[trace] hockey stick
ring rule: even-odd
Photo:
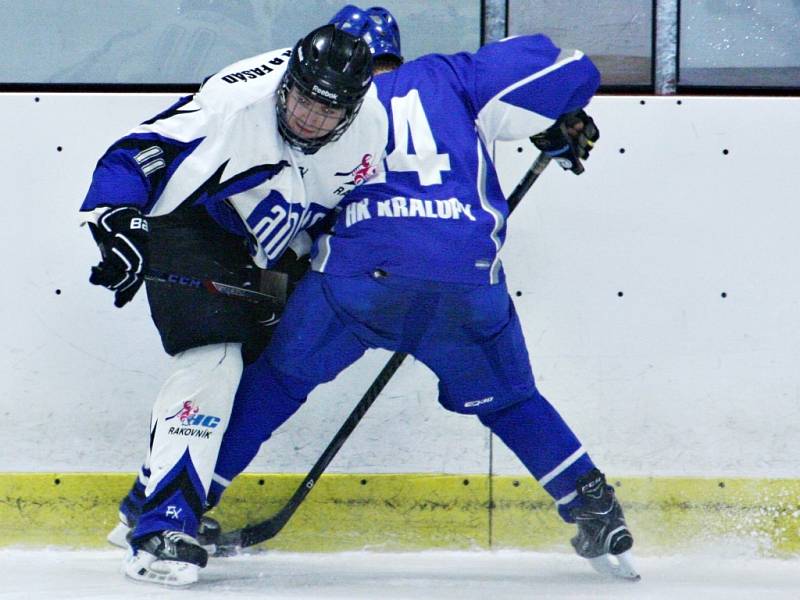
[[[273,538],[286,524],[315,485],[320,477],[383,389],[407,356],[403,353],[395,353],[387,363],[345,421],[309,472],[284,506],[272,516],[256,524],[222,534],[217,545],[215,555],[224,555],[235,554],[238,549],[251,546]]]
[[[240,549],[261,543],[272,538],[280,532],[315,485],[327,467],[373,403],[406,358],[407,353],[395,352],[370,386],[286,504],[274,515],[258,523],[225,533],[220,536],[215,555],[227,555],[234,554]],[[550,158],[541,152],[537,158],[508,198],[509,213],[513,211],[550,162]]]
[[[280,304],[280,299],[276,296],[253,289],[235,286],[214,281],[210,279],[204,279],[183,274],[168,273],[152,269],[145,275],[144,280],[180,285],[185,287],[204,290],[212,294],[225,296],[256,304],[268,302],[274,304]]]
[[[509,196],[508,198],[509,214],[511,214],[535,182],[550,163],[551,157],[541,152]]]

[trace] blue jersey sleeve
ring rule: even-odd
[[[544,34],[511,38],[484,46],[473,55],[455,55],[453,67],[462,72],[476,115],[477,124],[486,143],[498,140],[514,140],[529,137],[545,129],[562,114],[584,107],[588,103],[600,84],[600,74],[591,60],[580,51],[559,49]]]
[[[599,72],[589,58],[579,51],[558,49],[544,34],[511,38],[484,46],[474,55],[475,73],[475,92],[479,110],[483,110],[493,102],[505,102],[555,119],[562,114],[586,105],[600,84]]]
[[[389,134],[382,176],[353,191],[345,200],[332,233],[322,234],[316,243],[312,267],[319,271],[344,275],[370,272],[374,269],[418,279],[458,283],[495,284],[503,278],[499,252],[505,240],[508,209],[491,156],[491,146],[495,141],[524,139],[549,128],[560,115],[586,105],[599,85],[599,72],[580,50],[560,50],[546,37],[541,35],[512,38],[485,46],[473,54],[429,55],[407,63],[393,72],[377,76],[374,81],[389,121]]]
[[[97,163],[89,190],[81,206],[80,211],[91,211],[102,206],[110,206],[131,205],[144,209],[148,202],[149,186],[146,178],[135,162],[130,152],[122,148],[123,140],[110,148]]]

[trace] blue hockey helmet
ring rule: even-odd
[[[363,10],[354,5],[347,5],[335,14],[328,24],[334,24],[338,28],[363,38],[369,46],[374,59],[385,57],[393,57],[399,63],[403,62],[401,50],[400,33],[396,19],[387,9],[376,6]]]

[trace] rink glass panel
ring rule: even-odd
[[[5,50],[0,55],[0,83],[105,84],[196,84],[228,64],[276,48],[293,46],[302,35],[328,21],[345,3],[339,0],[304,0],[300,10],[295,0],[40,0],[35,2],[0,0],[0,36]],[[404,0],[381,3],[395,14],[401,29],[403,54],[409,59],[432,52],[475,51],[480,45],[481,4],[479,0],[440,0],[432,5],[424,0]]]
[[[741,0],[717,1],[685,0],[680,3],[679,85],[704,87],[713,86],[733,87],[738,86],[769,88],[800,88],[800,2],[748,2]]]
[[[539,32],[544,33],[551,37],[560,48],[580,48],[593,59],[600,69],[604,86],[629,85],[648,85],[652,83],[653,2],[649,0],[632,0],[625,2],[614,0],[601,0],[594,2],[575,2],[571,0],[509,0],[508,23],[508,35],[520,35]]]

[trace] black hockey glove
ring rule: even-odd
[[[557,161],[562,168],[580,175],[584,170],[581,161],[587,159],[594,144],[599,138],[599,132],[593,120],[584,110],[580,109],[563,115],[548,129],[535,135],[531,139],[538,149]]]
[[[309,255],[299,256],[290,248],[289,247],[270,270],[258,270],[260,275],[259,290],[275,299],[275,303],[263,302],[256,306],[255,313],[256,321],[266,327],[271,327],[277,324],[289,297],[300,280],[310,267]]]
[[[248,339],[243,343],[242,354],[246,365],[254,362],[263,351],[274,333],[274,329],[280,320],[284,308],[289,297],[297,284],[310,267],[309,257],[307,255],[299,257],[292,249],[287,249],[271,270],[256,270],[259,274],[259,291],[274,298],[276,302],[262,302],[255,305],[253,314],[255,322],[258,326],[250,329]]]
[[[288,275],[288,282],[287,297],[291,294],[296,286],[305,274],[310,269],[310,259],[309,255],[298,256],[292,248],[287,248],[274,266],[274,270],[284,273]]]
[[[144,281],[144,275],[149,265],[149,230],[148,223],[138,208],[127,206],[111,208],[101,215],[96,225],[90,223],[92,234],[101,251],[101,261],[91,269],[90,284],[103,286],[115,292],[115,306],[122,307],[132,299]]]

